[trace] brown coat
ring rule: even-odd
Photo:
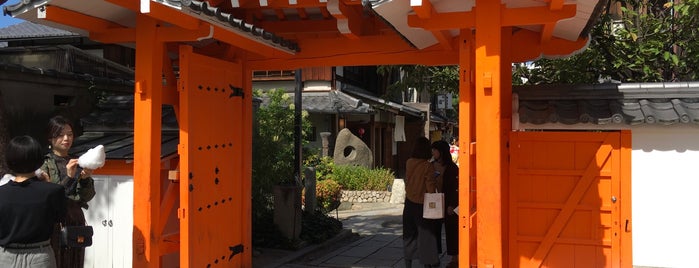
[[[405,182],[406,198],[412,202],[420,204],[423,204],[424,197],[424,193],[431,192],[435,192],[436,187],[441,193],[441,188],[442,182],[438,179],[442,177],[435,173],[434,165],[426,159],[409,158],[406,163],[406,175]]]

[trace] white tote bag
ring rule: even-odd
[[[437,192],[435,193],[425,193],[424,197],[423,210],[423,218],[428,219],[440,219],[444,218],[444,194]]]

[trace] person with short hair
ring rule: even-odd
[[[14,178],[0,188],[0,241],[0,267],[27,268],[57,268],[54,253],[51,247],[50,240],[55,225],[62,220],[65,210],[66,200],[63,187],[37,178],[35,171],[43,164],[43,154],[41,146],[36,140],[29,136],[20,136],[12,139],[7,145],[5,155],[7,166]]]

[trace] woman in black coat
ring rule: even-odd
[[[445,199],[445,207],[446,209],[444,221],[446,240],[447,254],[451,256],[451,261],[446,267],[458,267],[458,246],[459,242],[458,217],[454,211],[458,204],[459,195],[458,190],[458,167],[453,161],[450,152],[450,145],[445,141],[437,141],[432,144],[432,152],[434,160],[435,169],[441,173],[442,179],[442,187]]]

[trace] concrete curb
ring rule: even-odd
[[[306,255],[313,251],[317,250],[318,248],[327,247],[331,244],[335,243],[352,235],[352,229],[343,229],[342,231],[332,238],[320,244],[311,245],[298,250],[268,265],[264,266],[266,268],[273,268],[281,266],[285,264],[293,261]]]

